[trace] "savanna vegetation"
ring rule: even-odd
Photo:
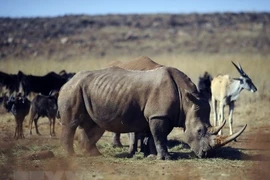
[[[77,21],[90,29],[83,31],[81,26],[69,26],[80,30],[82,36],[71,36],[80,34],[76,31],[66,30],[73,32],[57,36],[53,33],[48,33],[48,40],[27,34],[25,44],[25,55],[22,50],[23,40],[10,48],[3,43],[0,48],[1,50],[0,71],[16,74],[20,70],[28,74],[43,75],[50,71],[58,72],[64,69],[69,72],[77,72],[83,70],[91,70],[100,69],[113,60],[127,61],[142,55],[148,56],[155,61],[161,64],[175,67],[184,72],[197,84],[198,77],[207,71],[213,76],[220,74],[228,74],[235,78],[240,76],[230,61],[239,62],[259,90],[254,94],[243,90],[236,104],[234,118],[234,126],[236,131],[245,124],[249,125],[245,131],[237,140],[218,150],[210,159],[197,159],[186,145],[181,141],[182,129],[176,127],[169,136],[168,148],[176,160],[162,161],[144,158],[142,153],[138,152],[133,158],[127,158],[128,146],[128,140],[127,135],[122,135],[123,148],[112,148],[111,143],[111,132],[106,132],[98,143],[98,147],[102,153],[103,157],[88,157],[75,141],[75,150],[78,156],[74,157],[66,157],[60,141],[61,127],[57,122],[56,129],[57,136],[53,138],[49,137],[48,121],[45,117],[39,120],[39,129],[42,136],[34,134],[30,137],[28,127],[29,118],[27,115],[24,125],[24,133],[26,138],[22,140],[14,140],[13,135],[15,128],[14,118],[1,107],[0,122],[0,169],[1,179],[14,179],[14,174],[19,171],[25,173],[28,177],[32,177],[34,172],[44,172],[51,173],[60,179],[91,179],[241,179],[268,179],[270,175],[269,171],[270,165],[270,123],[269,119],[270,113],[270,83],[268,79],[270,70],[270,57],[267,44],[269,43],[268,34],[268,14],[263,14],[261,19],[245,21],[236,20],[238,16],[223,16],[232,18],[214,20],[210,18],[205,22],[196,26],[192,22],[209,16],[191,16],[180,22],[181,17],[175,16],[170,20],[171,24],[167,25],[160,22],[167,22],[166,17],[160,21],[156,19],[160,24],[148,26],[142,23],[154,17],[138,18],[141,25],[133,24],[129,25],[124,23],[123,27],[119,31],[119,36],[113,36],[122,25],[111,22],[118,22],[118,16],[113,16],[116,20],[109,18],[110,26],[97,27],[94,23],[103,22],[98,18],[93,20],[94,25],[89,25],[91,17],[79,16]],[[25,160],[23,156],[44,150],[51,150],[56,157],[42,160]],[[164,39],[155,38],[158,32],[148,28],[165,29],[169,27],[178,32],[176,36],[171,36],[167,33],[169,37]],[[92,40],[93,44],[87,44],[91,39],[85,37],[85,32],[97,33],[98,27],[100,30],[99,35]],[[142,35],[148,30],[155,35],[144,37],[149,41],[144,41]],[[19,19],[9,27],[14,27],[16,23],[31,24],[27,21]],[[127,37],[129,30],[126,26],[130,26],[137,31]],[[250,40],[246,42],[246,50],[240,43],[245,37]],[[209,29],[210,25],[206,26],[207,22],[212,22],[213,32],[207,31],[203,28]],[[187,35],[188,27],[194,27],[198,34],[191,32]],[[6,43],[14,43],[15,39],[24,39],[16,35]],[[36,48],[29,46],[35,38],[40,39],[36,43]],[[112,32],[111,36],[105,36],[111,43],[106,43],[102,36]],[[42,23],[50,24],[51,19],[41,19]],[[111,37],[126,38],[124,42]],[[42,33],[51,31],[44,26]],[[228,133],[228,124],[226,124],[224,134]],[[251,44],[257,40],[258,45]],[[60,23],[59,18],[53,19]],[[227,24],[217,22],[232,22]],[[219,32],[225,32],[218,37]],[[63,37],[68,37],[65,43]],[[98,42],[98,36],[103,40]],[[233,52],[234,44],[237,49]],[[79,37],[85,41],[78,41]],[[172,46],[183,43],[181,46]],[[183,31],[178,30],[184,26]],[[262,26],[266,28],[261,32]],[[39,18],[32,21],[39,21]],[[59,28],[56,24],[55,29]]]

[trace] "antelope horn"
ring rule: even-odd
[[[243,76],[246,76],[246,74],[241,66],[239,62],[238,61],[238,66],[241,71]]]
[[[242,76],[243,72],[241,69],[243,68],[240,69],[241,65],[239,68],[233,61],[231,61],[235,67]]]
[[[242,130],[241,128],[238,132],[226,137],[227,136],[223,137],[225,136],[218,136],[213,140],[215,141],[214,144],[213,148],[217,148],[223,146],[228,143],[234,140],[241,135],[246,128],[247,127],[247,123],[243,128],[242,126]]]
[[[226,122],[226,120],[224,120],[220,125],[216,126],[208,127],[208,128],[207,132],[211,135],[217,135],[220,130],[222,129]]]
[[[242,73],[243,71],[243,70],[239,62],[238,61],[238,66],[241,71]]]

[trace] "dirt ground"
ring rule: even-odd
[[[45,118],[39,120],[39,128],[41,136],[34,134],[30,137],[28,127],[28,116],[24,123],[24,133],[26,138],[22,140],[13,140],[13,135],[15,128],[15,123],[13,116],[3,111],[0,116],[0,179],[118,179],[204,179],[270,179],[270,129],[269,112],[270,103],[269,98],[253,100],[247,103],[237,103],[234,116],[234,124],[235,130],[240,129],[246,122],[248,126],[246,130],[237,140],[237,142],[232,142],[226,146],[217,150],[212,156],[206,159],[200,159],[196,158],[187,146],[180,141],[182,129],[176,127],[169,136],[169,141],[168,146],[175,159],[166,161],[144,158],[142,153],[138,153],[132,158],[127,158],[126,155],[128,151],[127,135],[122,135],[122,142],[125,148],[112,148],[111,143],[111,132],[106,132],[98,143],[98,147],[103,155],[98,157],[90,157],[84,154],[76,141],[75,144],[76,157],[66,157],[60,142],[59,138],[61,134],[61,127],[57,122],[56,129],[57,136],[54,138],[49,137],[48,120]],[[44,150],[50,150],[54,153],[55,157],[41,160],[22,160],[22,156]],[[228,123],[224,128],[225,134],[228,133]]]

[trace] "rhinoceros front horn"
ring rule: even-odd
[[[214,145],[212,146],[213,148],[217,148],[225,145],[230,142],[234,140],[241,135],[246,128],[247,127],[247,123],[246,125],[242,127],[239,131],[231,135],[226,137],[227,136],[216,136],[214,140]]]
[[[222,129],[226,122],[226,120],[224,120],[220,125],[216,126],[212,126],[208,128],[207,132],[212,135],[217,135],[220,130]]]

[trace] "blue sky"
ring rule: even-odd
[[[138,0],[134,1],[124,0],[0,0],[0,17],[22,17],[45,16],[55,16],[71,14],[87,14],[91,15],[96,14],[117,14],[140,13],[188,13],[195,12],[199,13],[212,12],[238,12],[243,11],[270,12],[270,0],[200,0]]]

